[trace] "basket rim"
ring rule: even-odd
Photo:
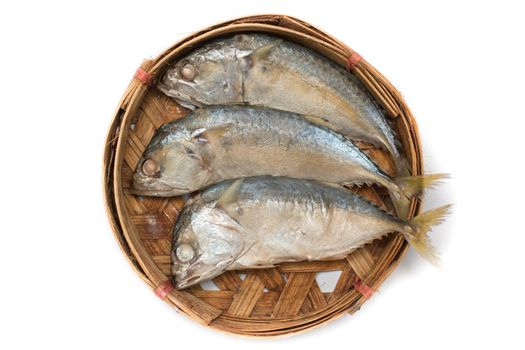
[[[103,180],[106,209],[113,232],[121,249],[129,262],[140,277],[153,289],[165,281],[166,277],[158,268],[145,250],[140,248],[141,243],[133,237],[127,212],[123,200],[124,192],[120,185],[122,162],[130,123],[133,116],[131,112],[139,106],[148,89],[145,85],[132,81],[118,105],[108,132],[103,162]],[[176,43],[152,60],[144,62],[142,67],[153,76],[157,76],[166,68],[168,63],[194,46],[221,35],[256,31],[273,33],[294,41],[291,37],[296,35],[304,40],[311,40],[314,44],[327,50],[332,50],[338,54],[328,58],[341,65],[345,65],[343,57],[349,57],[354,51],[334,38],[303,21],[284,15],[258,15],[243,17],[220,23],[193,34]],[[253,320],[238,317],[230,320],[228,315],[215,315],[208,310],[202,315],[195,314],[185,303],[196,302],[183,291],[173,291],[165,301],[196,321],[223,332],[247,336],[273,336],[297,333],[320,326],[330,320],[337,319],[348,311],[354,313],[367,300],[357,295],[350,293],[325,309],[323,313],[308,314],[295,317],[297,325],[291,325],[289,321],[283,322],[282,328],[276,327],[283,332],[273,331],[255,334],[232,327],[225,327],[215,322],[219,316],[240,324]],[[385,85],[396,101],[409,130],[413,149],[412,169],[415,174],[421,174],[423,168],[422,149],[416,122],[401,96],[386,79],[365,61],[363,61],[364,68],[376,73],[378,82]],[[384,266],[377,263],[370,275],[376,275],[370,286],[377,289],[397,266],[408,250],[407,242],[399,235],[384,252],[395,252]],[[269,18],[276,22],[284,19],[306,25],[312,30],[331,41],[327,44],[308,35],[290,29],[264,23],[257,23],[262,18]],[[421,209],[421,199],[412,202],[412,216]],[[275,324],[279,324],[279,319],[275,319]],[[349,299],[356,299],[352,304]],[[256,23],[245,23],[254,20]]]

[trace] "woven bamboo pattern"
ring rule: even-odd
[[[407,249],[407,244],[400,234],[392,234],[362,247],[341,260],[333,261],[286,263],[274,268],[259,270],[229,271],[213,279],[214,290],[199,285],[180,291],[170,290],[165,301],[190,318],[221,331],[249,336],[276,336],[304,331],[345,314],[356,312],[367,299],[359,285],[376,290],[397,265]],[[133,173],[143,152],[157,129],[165,123],[185,116],[190,112],[157,90],[152,84],[145,84],[138,79],[133,79],[121,100],[108,134],[104,158],[104,180],[107,211],[114,233],[124,253],[140,277],[154,289],[166,282],[170,273],[172,228],[184,203],[183,197],[159,198],[136,196],[128,193]],[[155,81],[171,62],[201,43],[221,35],[256,31],[272,33],[314,49],[340,65],[346,66],[348,58],[355,52],[345,45],[310,25],[292,17],[276,15],[263,15],[243,18],[220,24],[194,34],[171,47],[153,60],[144,61],[140,67]],[[362,81],[391,118],[415,174],[421,174],[422,166],[421,148],[416,124],[400,95],[381,74],[362,59],[351,70]],[[352,189],[387,210],[393,210],[386,192],[378,186],[365,186]],[[384,152],[366,144],[357,144],[387,172],[393,173],[393,162]],[[333,290],[324,292],[318,282],[319,272],[340,271],[340,276]],[[420,210],[420,200],[412,200],[412,216]]]

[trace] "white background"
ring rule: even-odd
[[[0,349],[140,348],[159,349],[207,347],[235,349],[258,348],[316,349],[332,346],[359,349],[369,348],[438,349],[454,347],[523,348],[524,299],[523,155],[524,53],[525,13],[515,1],[476,2],[441,1],[434,5],[402,1],[302,1],[201,1],[75,3],[71,2],[37,1],[2,2],[0,6],[0,141],[1,145],[0,196]],[[189,33],[230,18],[259,13],[282,13],[301,18],[327,31],[348,44],[384,73],[403,94],[417,118],[424,144],[426,171],[452,172],[453,179],[427,196],[426,207],[455,203],[454,214],[431,235],[443,256],[444,268],[437,270],[411,252],[371,300],[354,317],[344,317],[306,334],[274,340],[250,340],[221,334],[192,322],[155,297],[151,290],[137,277],[120,252],[107,221],[102,198],[102,154],[106,133],[115,107],[142,58],[152,57]]]

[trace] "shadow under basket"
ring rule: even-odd
[[[343,315],[356,312],[400,262],[407,250],[407,243],[400,234],[393,233],[355,251],[340,261],[287,263],[271,269],[227,272],[213,279],[214,288],[198,285],[181,291],[173,289],[169,281],[172,228],[184,203],[182,197],[160,198],[135,196],[129,193],[132,175],[143,152],[156,130],[163,124],[187,115],[189,111],[155,89],[155,82],[170,65],[203,43],[221,36],[249,32],[269,33],[310,48],[349,70],[361,80],[389,118],[415,175],[421,175],[423,166],[420,141],[415,121],[397,90],[376,70],[356,53],[344,44],[309,24],[289,16],[275,15],[261,15],[237,19],[216,25],[189,36],[151,60],[144,61],[125,92],[116,111],[108,134],[104,157],[104,184],[106,207],[113,231],[122,250],[137,273],[159,296],[181,313],[196,321],[220,331],[248,336],[275,336],[296,333],[310,329]],[[364,186],[353,190],[388,210],[393,207],[383,188],[376,186]],[[384,170],[391,173],[393,168],[391,160],[384,152],[369,145],[358,143],[360,147]],[[340,271],[340,276],[330,291],[321,290],[319,283],[319,272]],[[420,200],[414,199],[411,204],[411,217],[420,211]]]

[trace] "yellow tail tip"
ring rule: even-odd
[[[446,216],[450,214],[452,206],[453,205],[449,204],[430,210],[415,217],[410,222],[410,226],[412,229],[412,233],[405,234],[405,236],[410,245],[424,258],[436,266],[440,266],[440,258],[432,244],[428,234],[434,226],[441,224],[445,220]]]
[[[395,181],[404,195],[408,198],[411,198],[418,194],[427,190],[432,189],[439,185],[446,179],[450,178],[450,174],[440,173],[432,174],[417,176],[399,177],[395,179]]]

